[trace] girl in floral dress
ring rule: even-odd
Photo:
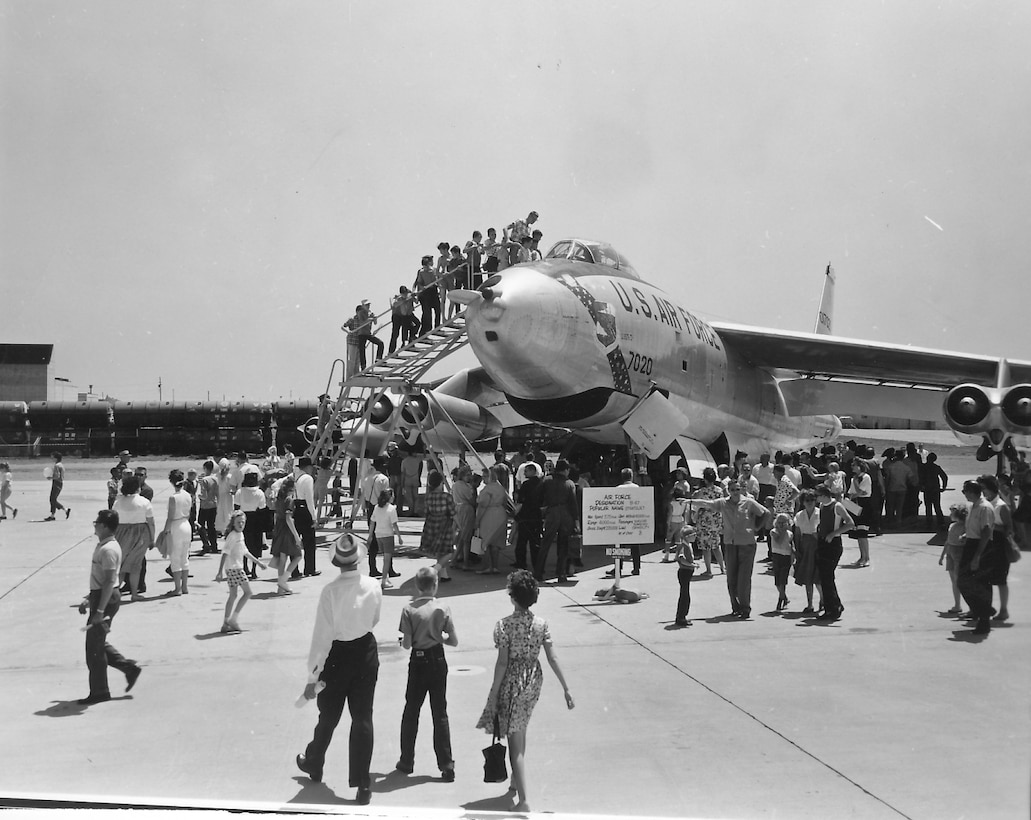
[[[476,726],[490,733],[494,732],[494,720],[498,721],[500,734],[507,736],[512,773],[511,790],[517,791],[518,801],[513,810],[529,811],[524,761],[527,727],[534,707],[540,695],[543,679],[539,656],[542,646],[550,665],[563,688],[568,710],[574,708],[574,702],[560,667],[553,647],[547,622],[529,611],[538,598],[538,584],[530,570],[517,570],[508,576],[508,592],[514,604],[514,613],[496,623],[494,630],[494,640],[498,653],[492,686],[486,705]]]
[[[697,547],[702,550],[706,570],[698,578],[711,578],[711,559],[714,554],[722,574],[726,573],[720,542],[722,534],[722,513],[699,508],[695,510],[695,525],[697,529]],[[717,500],[725,497],[726,493],[722,484],[718,482],[716,472],[711,468],[705,468],[702,475],[704,484],[694,495],[694,499]]]

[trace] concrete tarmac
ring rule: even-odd
[[[527,764],[532,808],[555,815],[759,818],[1023,818],[1029,817],[1031,634],[1025,560],[1011,567],[1011,621],[978,640],[967,625],[943,614],[953,603],[948,579],[928,534],[906,533],[871,540],[872,567],[837,572],[846,615],[829,626],[801,616],[805,590],[791,585],[788,611],[778,614],[772,577],[756,564],[751,621],[732,620],[722,576],[692,584],[691,627],[672,628],[678,589],[674,564],[660,564],[661,550],[646,554],[641,575],[623,583],[651,597],[633,606],[593,602],[607,565],[600,548],[588,548],[588,567],[565,586],[547,584],[534,611],[547,619],[577,707],[569,712],[550,668],[528,732]],[[219,634],[227,587],[214,581],[217,558],[192,558],[189,597],[162,598],[170,585],[157,552],[149,553],[147,601],[122,606],[109,641],[145,669],[132,693],[125,695],[122,675],[111,669],[112,701],[84,708],[74,702],[88,693],[79,602],[87,588],[94,512],[106,505],[98,481],[68,481],[61,499],[73,509],[70,519],[44,523],[48,485],[42,481],[18,481],[19,518],[0,522],[0,692],[0,796],[6,801],[59,799],[143,805],[350,813],[360,816],[456,817],[503,816],[513,803],[505,784],[483,784],[481,751],[490,738],[474,727],[485,701],[496,655],[491,638],[493,624],[511,611],[503,577],[460,573],[440,590],[452,609],[461,643],[449,651],[449,712],[458,779],[443,784],[434,765],[427,702],[412,776],[395,773],[408,658],[397,643],[397,623],[411,584],[387,593],[376,631],[382,662],[376,696],[373,804],[357,808],[347,781],[347,720],[344,716],[328,756],[324,784],[312,784],[293,764],[315,727],[316,706],[298,708],[318,591],[336,572],[320,549],[321,577],[295,582],[296,595],[277,599],[271,572],[252,585],[256,594],[241,614],[242,635]],[[404,581],[429,559],[405,556],[396,562]],[[158,527],[163,523],[167,483],[155,481]],[[417,543],[418,522],[402,518],[408,544]],[[854,542],[846,541],[845,564],[858,557]]]

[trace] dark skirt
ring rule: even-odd
[[[988,576],[988,581],[991,585],[998,586],[1007,585],[1010,564],[1008,540],[1002,530],[996,528],[993,532],[992,541],[985,551],[991,553],[985,557],[991,564],[991,571]]]
[[[771,557],[775,585],[779,587],[784,586],[787,584],[792,562],[791,556],[773,553]]]
[[[276,517],[272,541],[271,550],[272,555],[286,555],[292,558],[300,557],[302,552],[287,523],[286,516],[282,515],[277,515]]]
[[[818,583],[818,579],[815,567],[815,558],[817,547],[817,539],[815,534],[802,534],[798,548],[799,556],[795,567],[794,578],[796,584],[802,586]]]
[[[873,527],[874,522],[872,497],[861,497],[850,499],[861,508],[860,513],[854,517],[856,527],[847,534],[850,539],[856,540],[870,537],[870,531]]]
[[[260,558],[264,550],[264,545],[265,519],[264,510],[257,510],[246,513],[245,525],[243,533],[245,543],[250,553],[256,557]]]

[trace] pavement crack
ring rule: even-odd
[[[799,752],[844,780],[866,795],[891,811],[908,820],[914,819],[866,788],[843,772],[809,751],[792,739],[740,705],[702,681],[672,661],[634,637],[606,618],[602,613],[591,607],[591,614],[626,639],[671,668],[732,708],[753,721],[794,748]],[[576,607],[588,609],[587,605],[576,601],[564,590],[556,589]]]

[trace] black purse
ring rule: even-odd
[[[495,714],[493,728],[492,745],[482,750],[484,758],[484,782],[490,783],[506,781],[508,777],[506,762],[506,747],[500,741],[501,737],[498,718]]]

